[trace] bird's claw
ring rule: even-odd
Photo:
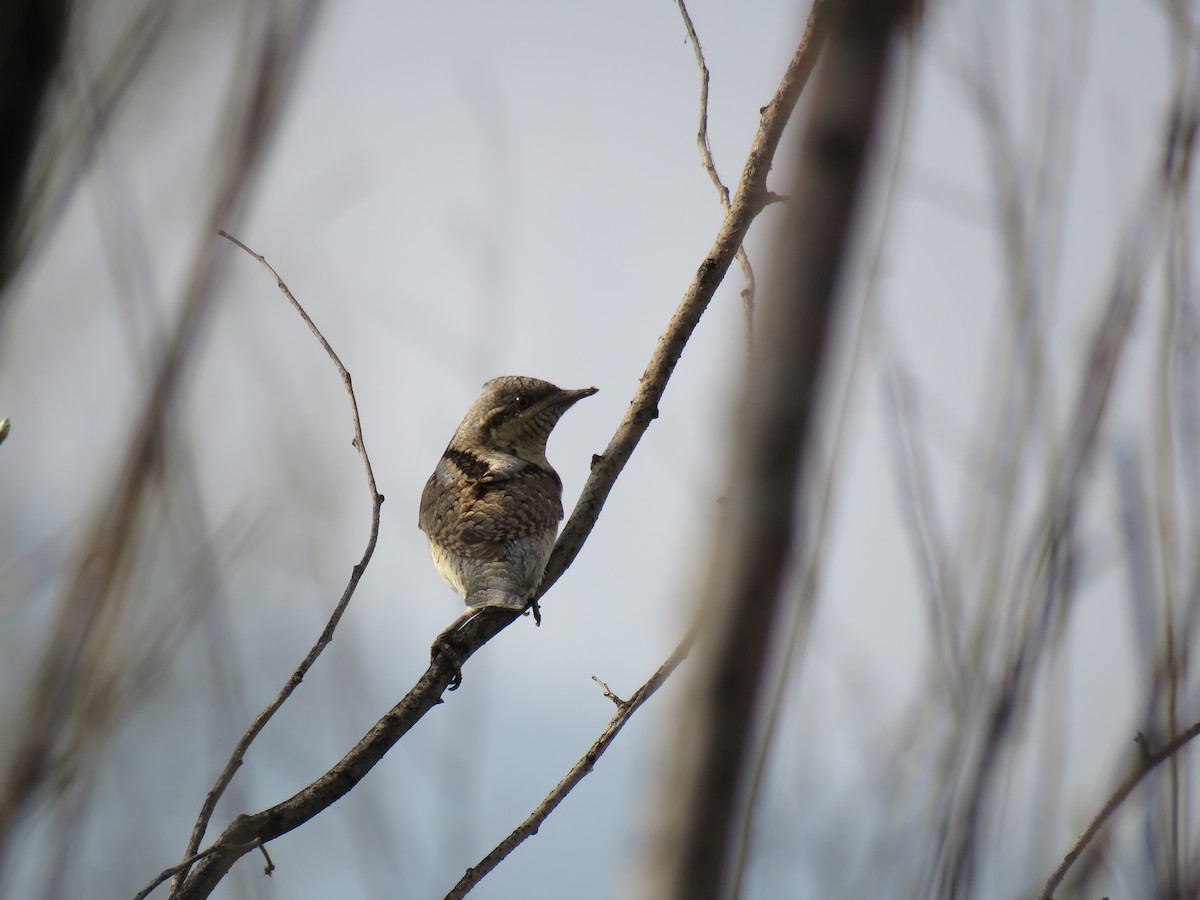
[[[431,665],[437,664],[439,657],[444,658],[452,673],[448,687],[449,691],[456,691],[462,682],[462,665],[465,661],[463,654],[457,649],[453,641],[453,636],[469,621],[473,618],[477,611],[473,609],[468,609],[438,635],[431,647]]]
[[[447,689],[454,692],[461,686],[463,678],[461,667],[462,662],[457,652],[449,641],[445,631],[436,638],[431,648],[430,659],[432,665],[436,665],[441,657],[451,669],[451,677]]]

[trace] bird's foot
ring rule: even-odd
[[[462,663],[462,658],[446,637],[446,632],[442,633],[435,640],[431,648],[431,664],[436,665],[441,658],[451,670],[451,677],[447,689],[452,692],[457,690],[461,685],[463,678],[461,669]]]
[[[542,623],[542,619],[541,615],[540,606],[537,599],[530,599],[526,608],[525,612],[531,612],[536,626],[540,627]]]
[[[463,679],[461,668],[465,660],[464,655],[453,639],[454,635],[478,612],[473,609],[469,609],[458,617],[436,637],[431,647],[431,664],[436,664],[440,658],[444,659],[451,670],[451,677],[448,687],[448,691],[456,691],[461,685]]]

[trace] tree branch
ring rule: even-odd
[[[282,279],[265,258],[222,229],[219,234],[257,260],[275,279],[280,290],[322,346],[337,370],[348,396],[354,433],[352,444],[358,451],[364,470],[371,503],[370,528],[366,547],[359,562],[354,566],[346,588],[317,641],[274,699],[256,717],[249,728],[238,741],[224,769],[206,797],[184,854],[185,858],[197,858],[197,852],[217,803],[242,764],[246,751],[271,718],[295,690],[328,644],[375,550],[379,533],[381,508],[384,498],[377,489],[372,467],[365,446],[359,412],[350,374],[332,347]],[[172,891],[173,896],[186,876],[189,864],[185,862],[176,870]]]
[[[684,0],[676,0],[694,53],[701,77],[700,98],[700,117],[697,135],[697,144],[703,166],[717,190],[724,211],[728,215],[731,210],[731,203],[729,190],[717,172],[708,136],[708,102],[710,74],[698,36]],[[753,343],[753,318],[756,283],[754,272],[744,246],[739,246],[736,256],[747,284],[742,291],[745,345],[747,353],[751,351]]]
[[[591,531],[616,480],[651,422],[658,416],[658,404],[686,344],[728,270],[754,218],[776,197],[767,191],[766,181],[780,138],[815,64],[828,26],[830,0],[815,0],[806,30],[771,102],[762,109],[760,124],[741,175],[736,196],[709,253],[704,258],[647,364],[628,410],[604,453],[596,458],[576,506],[561,533],[539,588],[539,597],[545,594],[574,560]]]
[[[1052,900],[1052,896],[1072,866],[1115,812],[1147,775],[1200,734],[1200,720],[1156,751],[1150,751],[1144,736],[1139,733],[1137,737],[1139,752],[1132,769],[1081,834],[1050,877],[1038,896],[1038,900]]]
[[[606,695],[617,704],[618,710],[599,737],[552,791],[511,834],[480,861],[476,866],[469,868],[461,879],[446,896],[444,900],[460,900],[528,838],[537,833],[541,825],[582,779],[592,771],[596,763],[613,742],[629,719],[662,685],[687,656],[694,641],[694,631],[690,631],[649,680],[627,700],[620,700],[598,679]]]

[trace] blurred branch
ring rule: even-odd
[[[1165,733],[1175,733],[1180,727],[1179,704],[1190,666],[1190,637],[1183,600],[1184,592],[1196,587],[1185,583],[1188,551],[1193,542],[1184,537],[1182,509],[1186,502],[1176,470],[1195,473],[1197,454],[1183,450],[1182,465],[1175,455],[1174,435],[1182,436],[1181,419],[1197,408],[1195,397],[1177,399],[1171,385],[1188,366],[1195,366],[1195,350],[1188,351],[1177,336],[1186,335],[1187,305],[1194,301],[1192,243],[1189,233],[1190,207],[1188,202],[1194,169],[1192,164],[1198,119],[1195,110],[1192,116],[1177,115],[1172,131],[1177,137],[1179,161],[1174,165],[1166,245],[1165,276],[1166,303],[1155,384],[1154,486],[1155,490],[1154,532],[1157,538],[1159,579],[1162,586],[1162,633],[1159,641],[1161,658],[1155,680],[1166,687]],[[1183,896],[1183,874],[1189,841],[1184,816],[1183,802],[1188,773],[1181,771],[1181,759],[1171,758],[1166,781],[1167,833],[1162,843],[1165,881],[1155,889],[1168,896]],[[1200,76],[1200,60],[1194,53],[1175,51],[1175,92],[1182,92]]]
[[[212,305],[214,289],[221,268],[208,235],[239,216],[257,174],[267,142],[285,100],[292,73],[308,36],[317,4],[311,0],[290,14],[270,20],[246,42],[244,60],[251,69],[235,82],[227,106],[228,145],[201,241],[194,252],[177,323],[169,337],[123,458],[122,467],[80,546],[79,562],[54,614],[54,631],[23,698],[22,711],[14,729],[0,789],[0,869],[8,840],[18,821],[45,784],[54,778],[61,789],[79,768],[73,764],[85,748],[94,753],[111,724],[116,674],[106,668],[106,650],[123,625],[130,599],[123,590],[144,526],[144,509],[151,485],[162,475],[165,459],[163,443],[190,357]],[[137,670],[137,660],[120,660],[125,669]]]
[[[858,394],[865,346],[870,335],[878,345],[879,298],[894,214],[897,208],[910,126],[920,34],[914,30],[897,85],[891,87],[898,125],[892,144],[892,155],[884,177],[883,206],[877,221],[865,288],[853,325],[846,327],[852,337],[844,358],[845,379],[839,397],[830,401],[836,410],[828,447],[822,452],[824,463],[815,483],[821,486],[815,493],[812,515],[804,524],[810,535],[799,569],[801,573],[797,597],[782,645],[782,662],[764,694],[762,725],[753,760],[749,763],[743,815],[735,841],[735,859],[730,900],[739,900],[744,895],[746,874],[750,864],[758,810],[775,741],[804,660],[816,608],[816,597],[827,569],[829,546],[833,539],[833,505],[842,472],[849,459],[851,412]]]
[[[55,99],[63,108],[57,118],[68,124],[57,126],[47,118],[25,179],[24,196],[18,196],[19,205],[0,267],[0,291],[19,271],[23,262],[45,245],[87,172],[100,144],[140,74],[152,56],[178,3],[174,0],[146,0],[114,48],[99,74],[92,78],[90,72],[79,71],[83,55],[78,34],[68,31],[62,96]]]
[[[911,555],[921,581],[926,604],[929,637],[941,682],[947,690],[955,714],[962,714],[967,695],[965,658],[961,638],[960,597],[953,558],[934,496],[934,472],[924,434],[915,424],[919,417],[917,392],[908,368],[898,354],[894,354],[886,366],[884,381],[887,421],[892,430],[900,509],[905,521],[905,534],[911,545]]]
[[[71,3],[67,0],[10,0],[0,7],[0,121],[5,122],[5,138],[0,143],[0,301],[21,257],[19,236],[22,230],[22,201],[27,171],[43,125],[43,112],[62,53],[71,16]]]
[[[954,836],[941,851],[945,894],[953,896],[968,891],[974,875],[975,846],[991,786],[1002,770],[1000,759],[1010,746],[1005,737],[1024,720],[1032,684],[1057,621],[1067,614],[1076,585],[1075,536],[1077,516],[1102,424],[1108,412],[1112,387],[1142,296],[1148,268],[1161,241],[1170,196],[1180,172],[1190,166],[1196,120],[1200,113],[1200,93],[1189,96],[1190,85],[1179,89],[1168,110],[1164,127],[1163,155],[1119,248],[1104,311],[1091,340],[1065,443],[1054,462],[1034,531],[1027,543],[1022,567],[1018,572],[1017,602],[1022,614],[1007,631],[1007,656],[994,690],[978,699],[984,725],[977,737],[979,748],[965,782],[966,798],[941,824],[944,833]]]
[[[743,171],[736,198],[717,236],[657,345],[628,410],[603,455],[596,457],[582,495],[558,539],[537,595],[543,596],[575,558],[599,516],[604,500],[657,412],[657,404],[691,334],[731,264],[752,221],[770,200],[765,181],[779,140],[814,64],[824,31],[829,0],[817,0],[803,39],[770,103],[763,108],[760,126]],[[457,675],[457,669],[494,636],[518,618],[517,612],[487,607],[445,639],[455,653],[433,653],[431,665],[413,688],[329,771],[290,798],[256,814],[238,816],[220,836],[172,896],[177,900],[191,900],[208,896],[240,856],[259,843],[265,843],[305,823],[347,793],[440,699]]]
[[[637,897],[700,900],[726,895],[735,861],[739,806],[773,634],[784,604],[780,592],[792,537],[801,459],[807,449],[853,216],[883,90],[893,30],[908,5],[863,1],[836,4],[824,61],[811,97],[811,111],[800,147],[795,187],[778,240],[778,276],[764,303],[762,336],[748,368],[724,510],[709,551],[710,569],[703,577],[697,663],[669,755],[659,766],[663,788],[656,806],[650,855]]]
[[[691,630],[649,680],[627,700],[618,699],[599,678],[604,694],[616,703],[618,710],[599,737],[584,755],[567,773],[554,789],[512,833],[475,866],[470,868],[446,896],[444,900],[461,900],[490,872],[528,838],[537,833],[542,824],[582,779],[588,775],[631,717],[662,685],[687,656],[693,643],[695,634]]]
[[[262,255],[256,253],[241,241],[222,230],[220,235],[233,243],[259,262],[275,279],[280,290],[321,345],[337,370],[348,396],[354,433],[352,444],[358,452],[363,466],[371,503],[370,529],[366,547],[360,561],[354,566],[346,587],[318,640],[275,698],[256,717],[250,727],[238,741],[230,758],[205,800],[184,854],[185,858],[198,858],[197,852],[217,803],[242,763],[248,748],[275,713],[295,690],[333,637],[334,632],[375,550],[379,531],[381,506],[385,498],[378,491],[362,432],[361,421],[350,374],[330,344],[278,274]],[[187,864],[183,862],[175,873],[176,880],[171,893],[178,889],[187,873]]]
[[[1171,758],[1189,742],[1200,734],[1200,720],[1156,751],[1150,750],[1147,740],[1140,732],[1136,738],[1140,751],[1131,771],[1121,783],[1081,834],[1049,879],[1038,896],[1038,900],[1052,900],[1053,893],[1061,883],[1071,867],[1096,836],[1107,821],[1145,777],[1162,763]]]
[[[697,144],[703,166],[716,188],[724,211],[728,215],[731,210],[730,192],[717,172],[708,136],[708,104],[710,73],[696,32],[684,0],[676,0],[687,31],[688,37],[694,52],[701,77],[700,98],[700,116],[697,137]],[[746,284],[742,291],[745,347],[748,354],[753,344],[753,323],[754,301],[756,285],[754,272],[744,246],[740,244],[736,257],[742,269]]]
[[[981,7],[973,11],[971,61],[963,78],[983,132],[1003,264],[1000,269],[1005,290],[999,339],[994,342],[998,376],[989,380],[987,389],[995,394],[979,407],[988,412],[978,492],[961,534],[958,566],[965,596],[975,598],[981,611],[967,637],[969,658],[988,659],[1000,637],[1012,631],[995,621],[1003,610],[1017,537],[1019,485],[1029,480],[1036,423],[1042,422],[1045,440],[1052,441],[1055,385],[1047,367],[1045,343],[1057,252],[1062,245],[1061,218],[1067,179],[1056,176],[1070,167],[1053,165],[1069,151],[1073,132],[1070,126],[1079,110],[1069,86],[1086,67],[1085,45],[1076,36],[1087,32],[1086,23],[1077,20],[1056,38],[1054,58],[1064,55],[1054,71],[1038,75],[1047,86],[1037,94],[1040,110],[1032,139],[1021,135],[1005,104],[1009,81],[1002,69],[997,8]]]

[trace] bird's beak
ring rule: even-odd
[[[598,389],[594,387],[570,390],[563,390],[552,400],[552,405],[556,407],[560,407],[565,410],[581,399],[588,397],[597,393]]]

